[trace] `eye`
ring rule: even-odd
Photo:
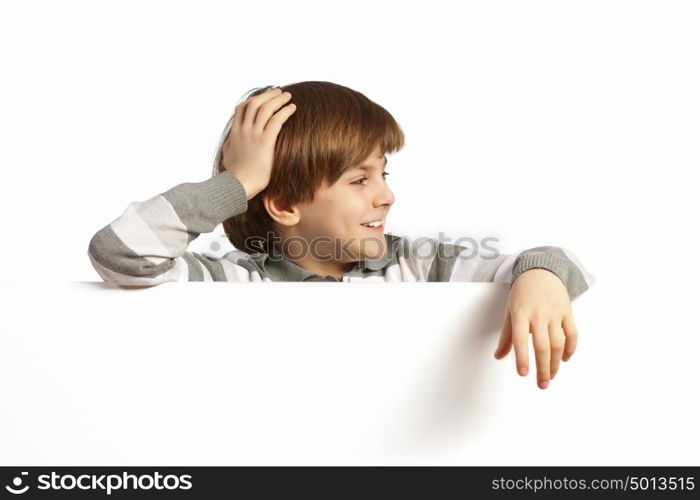
[[[361,185],[362,181],[367,180],[366,176],[350,183],[353,184]],[[388,172],[383,172],[382,175],[385,180],[386,180],[386,176],[391,174]]]

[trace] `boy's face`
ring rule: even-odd
[[[334,184],[329,186],[325,181],[316,193],[312,202],[297,204],[299,222],[292,227],[294,235],[302,237],[308,244],[311,259],[318,262],[325,268],[332,269],[334,265],[343,272],[350,270],[353,263],[359,260],[381,258],[387,250],[384,229],[388,212],[394,201],[394,195],[387,185],[384,175],[387,159],[377,147],[364,162],[346,170]],[[362,224],[378,221],[382,224],[376,230]],[[299,245],[294,245],[289,248],[295,250]]]

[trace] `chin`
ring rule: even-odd
[[[386,245],[385,241],[378,241],[375,239],[370,239],[363,242],[363,255],[365,259],[377,259],[382,257],[386,251]]]

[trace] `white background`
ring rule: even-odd
[[[675,419],[697,418],[698,284],[697,180],[700,128],[700,7],[693,1],[587,1],[439,2],[248,2],[22,2],[0,6],[0,40],[3,76],[0,80],[0,214],[3,229],[0,281],[16,282],[100,281],[87,258],[88,241],[96,231],[119,216],[130,202],[149,198],[181,183],[208,179],[221,132],[241,96],[253,87],[309,80],[332,81],[358,90],[390,111],[406,133],[406,148],[388,159],[389,183],[397,197],[387,223],[388,233],[436,237],[439,231],[460,236],[497,237],[505,254],[538,245],[557,245],[571,250],[598,282],[579,300],[587,302],[587,314],[577,316],[582,346],[595,337],[597,347],[575,360],[585,366],[577,376],[599,381],[605,396],[570,415],[573,433],[601,414],[612,417],[632,400],[659,425],[636,438],[652,447],[648,463],[698,463],[698,426],[679,427]],[[196,239],[191,250],[209,249],[212,241],[226,242],[215,233]],[[626,420],[614,421],[603,431],[614,437]],[[550,388],[565,385],[567,365]],[[600,456],[615,457],[620,449],[611,445]],[[685,437],[664,441],[668,428]],[[52,300],[69,303],[70,296],[58,294]],[[16,331],[20,326],[10,323],[2,328]]]

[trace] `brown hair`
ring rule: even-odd
[[[269,195],[286,205],[292,206],[301,202],[311,202],[317,189],[326,181],[330,185],[334,184],[349,167],[359,164],[369,156],[378,145],[381,154],[397,152],[404,147],[404,135],[400,127],[389,112],[361,93],[341,85],[323,81],[306,81],[278,87],[291,93],[292,97],[287,103],[295,103],[297,107],[281,128],[276,141],[271,177],[268,187],[248,201],[248,208],[246,212],[230,218],[223,222],[225,233],[233,246],[248,253],[259,251],[252,242],[259,238],[262,243],[274,232],[273,221],[262,202],[264,196]],[[222,149],[235,117],[231,116],[222,135],[214,163],[213,176],[224,171]],[[260,94],[276,86],[272,85],[250,90],[239,102]]]

